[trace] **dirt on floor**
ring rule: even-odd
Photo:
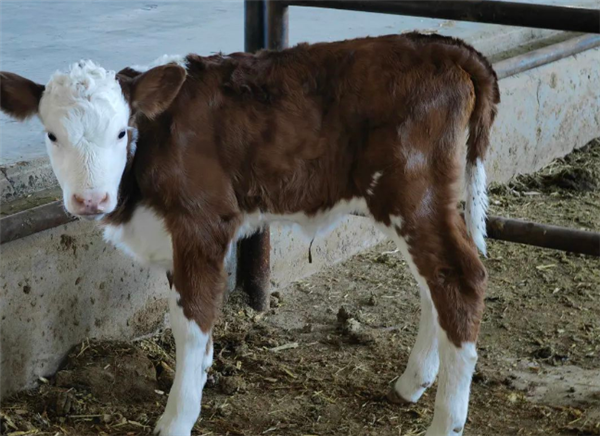
[[[389,384],[401,373],[416,337],[419,311],[416,283],[393,245],[385,243],[271,295],[271,310],[261,315],[248,308],[239,292],[230,297],[215,333],[215,359],[204,394],[202,415],[193,435],[376,436],[423,435],[432,417],[436,386],[431,387],[418,404],[399,406],[385,400]],[[592,257],[489,240],[489,256],[485,261],[490,277],[485,316],[479,344],[479,361],[474,380],[466,435],[600,435],[600,260]],[[173,338],[168,330],[134,343],[84,341],[72,351],[63,369],[52,379],[42,379],[38,389],[11,397],[2,403],[1,432],[10,436],[39,435],[149,435],[165,405],[175,366]],[[521,177],[508,185],[491,187],[491,213],[600,232],[600,140],[556,162],[534,175]]]

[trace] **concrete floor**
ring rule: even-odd
[[[160,1],[156,0],[100,1],[83,1],[79,0],[59,1],[3,0],[0,4],[0,69],[20,74],[44,84],[53,72],[83,58],[92,59],[111,69],[119,69],[128,65],[148,63],[161,55],[193,52],[204,55],[220,51],[231,52],[243,50],[244,9],[242,0],[202,1]],[[541,35],[540,31],[470,23],[462,23],[388,15],[307,8],[292,8],[290,14],[290,43],[325,41],[369,35],[396,33],[416,29],[434,31],[468,40],[485,53],[491,54],[517,39],[523,41]],[[40,123],[36,118],[23,126],[0,114],[0,166],[45,157]],[[600,0],[529,0],[533,2],[573,4],[600,7]],[[503,34],[503,43],[493,43],[498,34]]]

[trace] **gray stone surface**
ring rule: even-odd
[[[41,376],[53,375],[64,356],[72,346],[85,339],[97,337],[119,339],[139,337],[155,330],[164,323],[167,312],[168,280],[163,272],[141,266],[102,240],[101,233],[94,223],[79,221],[43,232],[1,246],[0,274],[0,395],[31,385]],[[229,262],[230,287],[234,284],[233,264]]]
[[[88,337],[100,336],[110,338],[134,337],[147,333],[162,323],[166,312],[167,304],[164,298],[168,289],[166,275],[143,268],[121,255],[103,242],[95,226],[87,222],[77,222],[3,245],[0,261],[0,306],[2,333],[0,340],[1,352],[1,392],[9,392],[29,385],[39,377],[53,373],[61,359],[71,346]]]
[[[584,145],[591,140],[600,136],[600,49],[594,49],[562,60],[500,81],[501,99],[498,116],[492,131],[490,153],[487,161],[488,175],[492,181],[505,182],[517,174],[531,172],[541,168],[554,159]]]

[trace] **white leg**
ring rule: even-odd
[[[412,259],[406,240],[399,235],[396,229],[383,227],[382,230],[390,236],[396,243],[418,284],[420,291],[421,310],[418,335],[414,346],[412,350],[405,370],[401,377],[397,379],[389,397],[392,402],[417,402],[428,387],[434,382],[438,372],[439,365],[438,344],[437,340],[438,328],[437,313],[432,301],[425,278],[420,275],[417,268]],[[394,221],[397,227],[401,227],[401,219],[396,217]]]
[[[202,391],[207,379],[206,372],[212,363],[213,355],[213,350],[210,332],[204,333],[195,322],[187,319],[178,303],[179,295],[174,289],[170,294],[169,303],[172,329],[176,344],[176,372],[174,382],[170,392],[166,408],[155,429],[155,434],[162,436],[190,436],[193,427],[199,417],[201,406]]]
[[[394,386],[395,394],[398,396],[397,401],[401,401],[414,403],[418,401],[428,387],[434,382],[438,372],[439,362],[437,332],[438,328],[437,323],[437,314],[430,297],[428,288],[424,285],[420,285],[421,303],[421,311],[419,329],[416,342],[411,352],[406,369],[400,378],[398,378]]]
[[[470,388],[471,382],[477,359],[475,343],[463,343],[460,348],[453,344],[442,329],[439,329],[438,338],[441,366],[432,425],[427,431],[426,436],[458,436],[462,435],[467,416]]]

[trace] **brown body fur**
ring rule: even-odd
[[[499,97],[495,74],[483,57],[462,42],[442,37],[410,34],[299,46],[281,52],[263,51],[256,55],[234,54],[227,56],[188,56],[188,75],[171,107],[153,120],[141,115],[136,120],[140,133],[137,153],[124,182],[123,203],[109,219],[112,224],[127,220],[137,201],[150,205],[164,217],[173,238],[175,262],[174,281],[187,316],[196,319],[204,331],[211,328],[224,287],[223,260],[229,244],[243,220],[244,213],[258,210],[279,214],[302,212],[311,215],[330,208],[340,201],[363,196],[375,220],[390,226],[390,216],[401,216],[404,223],[399,234],[410,239],[410,250],[419,271],[427,280],[444,329],[455,344],[476,340],[481,317],[486,274],[456,209],[464,163],[460,140],[466,128],[471,129],[466,158],[471,162],[484,157],[489,131]],[[427,164],[407,168],[407,156],[416,149],[427,158]],[[366,194],[376,171],[384,173],[371,196]],[[425,195],[431,199],[429,210],[420,210]],[[123,75],[136,75],[128,68]]]
[[[213,326],[225,285],[223,266],[225,255],[247,214],[258,211],[280,215],[303,213],[309,216],[326,211],[343,200],[364,199],[374,220],[394,230],[407,241],[412,259],[429,286],[441,325],[455,345],[476,340],[481,318],[486,274],[457,209],[461,177],[466,167],[462,140],[469,129],[465,158],[469,165],[484,159],[499,97],[496,75],[487,61],[476,51],[457,39],[414,33],[309,45],[303,44],[280,52],[262,51],[255,55],[240,53],[207,57],[187,56],[187,71],[172,63],[141,73],[127,67],[117,76],[132,112],[131,125],[138,128],[137,151],[131,157],[121,178],[118,207],[103,220],[114,226],[129,221],[137,205],[147,205],[163,217],[173,240],[174,270],[172,276],[186,317],[195,320],[206,333]],[[44,87],[11,73],[1,73],[2,110],[21,120],[36,113]],[[382,175],[374,186],[374,174]]]

